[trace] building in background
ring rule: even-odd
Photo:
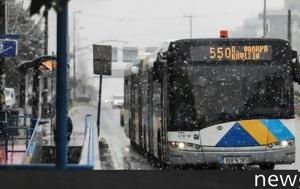
[[[248,19],[244,20],[243,26],[239,27],[234,31],[230,35],[230,36],[235,37],[245,38],[258,37],[263,35],[263,31],[262,24],[259,18],[260,17],[252,17],[250,18],[246,18]]]
[[[293,49],[298,51],[298,56],[300,53],[300,0],[284,0],[284,7],[280,10],[267,10],[267,37],[270,38],[288,39],[288,10],[292,10],[292,25],[291,29],[292,37],[291,44]],[[239,27],[234,31],[232,32],[231,37],[240,37],[244,38],[244,37],[248,38],[261,37],[263,36],[263,18],[262,13],[256,17],[252,17],[245,20],[243,26]],[[295,90],[300,92],[300,87],[296,83]],[[271,3],[271,0],[267,2]]]
[[[292,9],[290,10],[296,11],[300,11],[300,1],[298,0],[285,0],[284,5],[285,10]]]
[[[137,47],[124,47],[123,50],[123,62],[133,62],[138,55],[138,51],[139,51]]]
[[[296,50],[300,51],[300,21],[299,23],[300,17],[300,0],[285,0],[284,8],[280,10],[267,10],[267,38],[274,38],[287,39],[288,33],[288,10],[290,9],[292,12],[292,29],[291,27],[292,35],[292,47]],[[262,13],[256,17],[252,17],[245,20],[243,26],[237,28],[236,31],[232,31],[232,37],[262,37],[263,31],[263,18]]]

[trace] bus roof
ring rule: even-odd
[[[157,57],[157,54],[162,52],[166,52],[170,49],[171,45],[192,44],[208,45],[219,44],[237,45],[238,44],[279,44],[290,47],[290,45],[289,41],[283,39],[271,38],[193,38],[191,39],[182,39],[165,41],[165,42],[161,44],[159,48],[155,52],[151,53],[146,53],[140,56],[138,56],[131,66],[126,69],[124,74],[127,75],[131,75],[131,69],[134,65],[135,66],[139,68],[139,72],[144,71],[148,69],[153,67],[153,63],[154,63]]]
[[[170,42],[173,43],[187,43],[200,42],[198,43],[205,42],[203,43],[212,42],[210,43],[219,42],[224,42],[241,43],[282,43],[289,44],[289,41],[283,39],[273,38],[195,38],[191,39],[183,39],[172,41]]]

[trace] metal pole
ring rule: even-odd
[[[190,32],[189,30],[190,34],[190,38],[192,38],[193,30],[192,21],[193,23],[193,17],[195,16],[191,15],[189,15],[184,17],[189,18],[189,28]]]
[[[99,92],[98,96],[99,94],[98,98],[99,96],[98,101],[98,106],[97,121],[97,126],[98,136],[100,136],[100,124],[101,108],[101,101],[102,85],[102,74],[100,74],[99,85]]]
[[[33,75],[33,90],[32,107],[32,115],[34,119],[37,119],[39,115],[39,104],[40,106],[39,100],[40,94],[39,96],[40,90],[40,71],[38,66],[34,66]]]
[[[190,38],[192,38],[192,21],[193,17],[194,16],[190,15]]]
[[[73,72],[74,82],[76,82],[76,12],[74,12],[73,27],[73,36],[74,34],[73,39]],[[76,94],[76,90],[74,87],[73,92],[73,99],[75,99]]]
[[[8,127],[6,124],[5,129],[5,150],[6,154],[5,159],[6,157],[6,162],[8,162],[8,132],[7,127]]]
[[[6,120],[5,113],[3,110],[5,105],[3,100],[4,100],[5,81],[5,58],[0,56],[0,112],[1,120],[2,118],[4,119],[0,121],[4,121]],[[6,1],[4,0],[0,0],[0,34],[6,34]],[[0,124],[0,125],[3,129],[5,137],[5,151],[6,163],[8,159],[8,150],[7,145],[8,147],[7,140],[7,124],[3,123]]]
[[[53,122],[52,120],[54,116],[55,111],[54,110],[53,96],[54,84],[54,68],[52,63],[51,78],[51,88],[50,99],[51,103],[50,112],[50,125],[51,129],[50,134],[51,132],[51,138],[53,139]],[[52,146],[52,142],[53,140],[51,140],[51,144]]]
[[[48,26],[49,22],[48,21],[49,11],[47,7],[46,7],[44,12],[45,20],[44,39],[44,55],[48,55]]]
[[[290,43],[292,43],[292,33],[291,28],[292,24],[291,15],[292,14],[290,8],[288,11],[288,22],[287,27],[288,25],[287,31],[288,29],[287,34],[287,38]]]
[[[266,0],[264,0],[264,4],[263,15],[263,36],[264,38],[267,37],[267,33],[266,18]]]
[[[6,0],[0,0],[0,34],[6,34]],[[0,57],[0,81],[1,81],[0,85],[0,89],[3,89],[4,91],[5,85],[5,59],[4,57]]]
[[[76,11],[72,13],[74,14],[73,17],[73,36],[74,34],[73,39],[73,72],[74,82],[76,82],[76,77],[77,79],[76,74],[76,14],[80,14],[82,12],[80,11]],[[76,91],[74,87],[73,92],[73,99],[75,99],[76,95]]]
[[[26,89],[26,73],[23,71],[21,71],[20,76],[20,95],[19,106],[25,109],[25,105],[26,97],[25,93]]]
[[[57,81],[56,110],[56,167],[61,170],[66,169],[67,159],[67,97],[68,99],[67,92],[67,68],[68,52],[67,48],[68,30],[68,0],[59,0],[59,7],[57,14],[57,59],[58,63],[57,70]]]

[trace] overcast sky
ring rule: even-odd
[[[70,37],[73,38],[73,19],[74,12],[79,10],[83,13],[76,15],[76,25],[77,37],[79,41],[79,46],[82,46],[104,40],[118,40],[127,41],[131,45],[143,47],[148,46],[156,46],[167,39],[189,38],[189,19],[183,16],[189,15],[193,15],[193,37],[218,37],[220,29],[227,29],[232,32],[236,27],[243,25],[243,20],[251,16],[257,17],[258,13],[262,12],[263,6],[263,0],[71,0],[69,4],[70,26]],[[268,9],[279,9],[283,7],[283,0],[268,0]],[[54,36],[55,30],[52,26],[51,34]],[[52,14],[52,21],[56,17]],[[25,0],[27,5],[30,0]]]

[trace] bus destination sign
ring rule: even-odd
[[[190,57],[191,61],[209,61],[214,60],[218,61],[219,60],[238,61],[253,60],[251,61],[264,60],[272,60],[272,47],[269,45],[246,45],[242,46],[194,46],[190,48]]]

